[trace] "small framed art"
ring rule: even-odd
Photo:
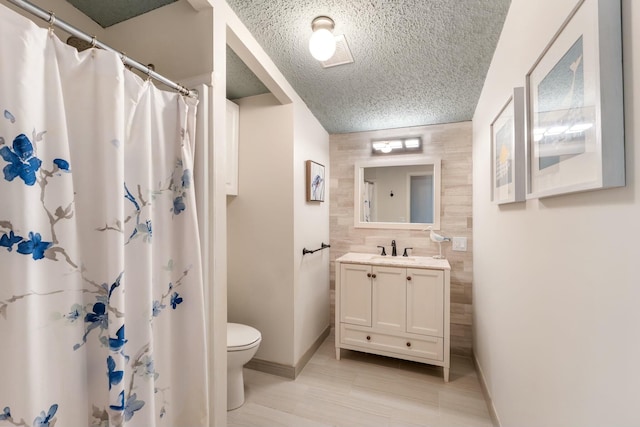
[[[325,170],[324,166],[311,160],[306,160],[306,201],[317,201],[322,202],[324,201],[325,187]]]

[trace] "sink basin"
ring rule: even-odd
[[[378,264],[391,265],[399,265],[410,266],[417,265],[425,261],[425,257],[416,257],[408,256],[410,257],[396,256],[397,257],[389,256],[374,255],[369,258],[369,262]]]
[[[373,261],[377,261],[379,260],[392,262],[397,261],[405,261],[407,262],[416,261],[416,258],[411,256],[407,257],[399,256],[394,257],[392,256],[387,256],[375,255],[370,258]]]
[[[385,265],[398,267],[417,268],[426,268],[446,270],[450,270],[450,265],[446,259],[435,259],[431,257],[417,256],[411,256],[407,257],[399,256],[382,256],[378,254],[364,253],[355,253],[348,253],[335,260],[344,263],[366,264],[375,265]]]

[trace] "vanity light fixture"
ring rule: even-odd
[[[372,141],[372,154],[391,154],[410,153],[422,151],[422,141],[420,137],[410,137],[410,138],[386,140],[378,140]]]
[[[408,139],[404,140],[404,146],[407,148],[419,148],[421,144],[421,140],[418,138],[410,138],[412,139]]]
[[[313,57],[319,61],[325,61],[331,58],[335,54],[336,48],[336,41],[332,32],[335,26],[334,20],[326,16],[317,16],[312,22],[312,27],[313,33],[310,38],[309,43],[309,49]]]
[[[389,153],[393,150],[388,142],[379,142],[373,144],[373,150],[378,150],[382,153],[387,154]]]

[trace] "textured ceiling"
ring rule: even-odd
[[[235,53],[231,48],[227,47],[226,62],[227,60],[227,76],[226,87],[228,99],[236,99],[270,92],[258,78]]]
[[[471,120],[510,4],[510,0],[226,0],[330,134],[339,133]],[[331,16],[337,24],[333,34],[344,34],[355,60],[354,64],[325,69],[310,55],[307,46],[313,18],[319,15]]]
[[[105,28],[131,18],[168,4],[175,2],[177,0],[66,0],[71,4],[104,28]]]
[[[472,118],[511,0],[226,0],[329,133],[340,133],[462,121]],[[336,24],[334,35],[344,34],[355,61],[351,64],[325,69],[311,57],[307,47],[313,18],[319,15],[331,16]],[[175,1],[168,0],[67,0],[101,25],[105,27]],[[235,54],[228,49],[227,85],[228,97],[233,99],[267,92],[267,90]]]

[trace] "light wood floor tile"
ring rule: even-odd
[[[345,395],[349,393],[355,380],[357,375],[354,370],[347,366],[335,364],[318,364],[309,362],[304,369],[304,375],[299,375],[296,381],[300,383],[316,389],[340,395]]]
[[[343,396],[332,395],[318,391],[307,394],[305,401],[296,408],[296,415],[324,423],[342,427],[342,426],[365,427],[376,426],[387,427],[390,416],[390,410],[360,399]]]
[[[293,413],[296,406],[308,390],[307,386],[299,382],[269,374],[248,369],[245,369],[244,373],[245,381],[245,401],[251,402],[263,406],[286,412]]]
[[[239,409],[228,412],[228,425],[239,427],[254,427],[258,426],[273,427],[332,427],[334,424],[325,424],[316,422],[306,417],[300,417],[292,414],[249,402],[247,402]]]
[[[450,383],[443,383],[442,368],[363,353],[342,350],[341,361],[335,359],[334,335],[330,334],[295,381],[256,371],[245,369],[245,405],[227,414],[229,427],[316,426],[355,427],[359,426],[392,427],[493,427],[472,361],[463,357],[452,357]]]

